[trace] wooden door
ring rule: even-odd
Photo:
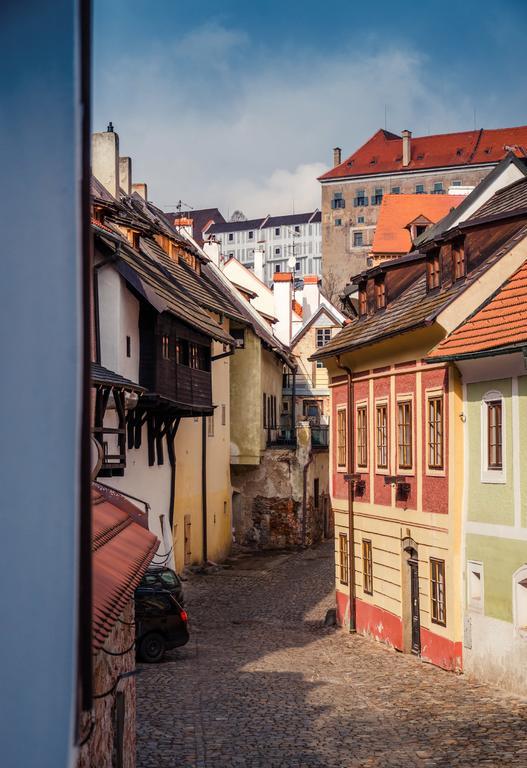
[[[408,562],[410,570],[411,602],[411,640],[411,649],[412,653],[419,655],[421,650],[420,635],[419,591],[418,561],[412,557]]]
[[[184,564],[188,566],[191,562],[191,515],[184,515]]]

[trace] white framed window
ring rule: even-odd
[[[469,560],[467,563],[467,603],[469,610],[480,613],[484,613],[484,567],[482,562]]]
[[[515,633],[521,637],[527,639],[527,563],[518,569],[513,575],[513,620]]]
[[[506,413],[505,400],[502,393],[496,390],[491,390],[484,394],[481,403],[481,482],[491,484],[506,484]]]

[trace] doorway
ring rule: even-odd
[[[420,655],[421,651],[420,622],[419,583],[419,570],[417,545],[412,539],[403,539],[402,564],[402,603],[403,625],[403,648],[404,652]]]

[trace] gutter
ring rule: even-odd
[[[350,476],[347,480],[348,486],[348,571],[350,598],[350,625],[349,629],[350,633],[356,633],[356,602],[355,595],[356,589],[354,559],[355,543],[354,520],[354,483]],[[338,367],[347,373],[347,448],[348,454],[347,458],[348,470],[348,475],[352,474],[354,466],[354,425],[353,410],[354,404],[352,384],[353,374],[350,368],[341,364],[340,355],[337,355],[336,359]]]
[[[433,357],[424,359],[426,363],[431,364],[438,362],[454,362],[466,360],[481,359],[481,358],[492,357],[520,352],[527,358],[527,342],[511,346],[485,350],[469,353],[463,353]]]
[[[202,416],[202,476],[201,480],[202,500],[202,553],[203,563],[206,564],[208,560],[207,511],[207,431],[206,416]]]

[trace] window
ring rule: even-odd
[[[317,360],[316,365],[317,368],[320,369],[325,368],[325,366],[323,362],[319,360]]]
[[[415,189],[415,193],[418,194],[424,194],[424,185],[422,184],[416,184]]]
[[[331,201],[331,209],[345,209],[345,201],[341,192],[335,192]]]
[[[441,182],[434,182],[432,193],[435,194],[443,194],[444,192],[443,183]]]
[[[377,310],[384,309],[386,306],[385,279],[384,274],[376,279],[375,284],[375,294],[376,308]]]
[[[383,188],[375,188],[375,192],[374,196],[372,196],[371,200],[371,204],[374,205],[379,205],[382,203],[383,195]]]
[[[303,400],[303,416],[307,418],[311,418],[319,421],[320,416],[323,412],[323,400]]]
[[[334,225],[337,226],[342,226],[342,219],[338,218],[336,218],[334,222]]]
[[[373,595],[373,573],[372,550],[372,542],[369,540],[363,540],[362,543],[363,578],[363,589],[366,594]]]
[[[221,409],[221,422],[222,426],[226,426],[226,405],[224,404],[222,404]]]
[[[276,227],[274,230],[275,237],[276,236],[280,236],[280,227]]]
[[[339,579],[341,584],[348,585],[348,538],[346,533],[339,533]]]
[[[228,242],[233,242],[234,240],[234,235],[233,233],[229,233],[228,236]]]
[[[301,264],[298,260],[296,263],[295,261],[295,271],[298,272],[301,270]]]
[[[210,371],[210,350],[204,346],[194,343],[189,343],[189,357],[190,367],[197,370]]]
[[[358,216],[357,219],[357,223],[360,224],[364,224],[365,220],[364,216]]]
[[[140,240],[140,236],[139,232],[133,231],[132,232],[132,245],[134,249],[139,250]]]
[[[189,345],[187,340],[178,338],[176,341],[176,363],[182,365],[189,366]]]
[[[167,360],[170,359],[170,340],[168,335],[163,335],[162,338],[162,358]]]
[[[412,403],[409,401],[398,403],[398,464],[400,468],[410,469],[412,466]]]
[[[280,255],[281,251],[280,247],[275,247],[274,251],[275,255]]]
[[[359,247],[363,246],[363,232],[361,231],[357,231],[353,232],[353,246],[355,247]]]
[[[440,255],[438,250],[427,258],[427,288],[429,292],[440,287],[441,281]]]
[[[294,230],[296,233],[300,233],[300,227],[299,225],[295,225]]]
[[[361,317],[367,315],[367,293],[365,284],[361,284],[359,288],[359,316]]]
[[[346,412],[346,408],[340,408],[337,412],[337,464],[339,468],[346,467],[347,461],[347,435]]]
[[[126,338],[126,357],[130,358],[131,356],[131,337],[127,335]]]
[[[457,187],[463,186],[461,180],[455,180],[453,181],[452,182],[452,186]]]
[[[229,332],[232,337],[233,337],[235,341],[235,345],[236,349],[243,349],[245,346],[245,330],[242,328],[232,328]]]
[[[361,189],[356,191],[356,195],[353,201],[354,207],[363,207],[368,205],[368,199],[365,195],[365,189]]]
[[[320,498],[319,487],[319,478],[314,478],[313,489],[313,506],[315,510],[319,509]]]
[[[211,414],[211,415],[207,417],[208,427],[208,436],[213,438],[214,434],[214,414]]]
[[[249,231],[248,234],[248,239],[250,240],[254,239],[254,233],[253,231]]]
[[[395,186],[391,188],[391,194],[400,194],[400,186]]]
[[[280,273],[281,271],[281,265],[279,264],[278,263],[275,267],[275,273]]]
[[[464,277],[466,273],[464,247],[463,243],[458,241],[452,245],[452,255],[454,270],[454,279],[455,281]]]
[[[470,610],[483,613],[484,609],[484,579],[483,562],[467,561],[467,602]]]
[[[430,584],[431,606],[431,619],[434,623],[446,626],[446,605],[445,582],[445,561],[433,558],[430,558]]]
[[[367,467],[367,410],[366,406],[357,407],[357,467]]]
[[[431,469],[443,469],[443,396],[434,396],[428,398],[427,406],[428,418],[428,467]]]
[[[331,337],[331,328],[317,328],[316,331],[316,344],[317,348],[322,347],[330,341]]]
[[[503,443],[502,434],[502,400],[487,401],[487,422],[488,438],[487,443],[488,465],[488,469],[493,470],[503,470],[502,443]]]
[[[388,465],[388,454],[387,439],[388,435],[387,430],[387,404],[379,404],[376,409],[376,436],[377,458],[377,468],[382,469],[387,469]]]

